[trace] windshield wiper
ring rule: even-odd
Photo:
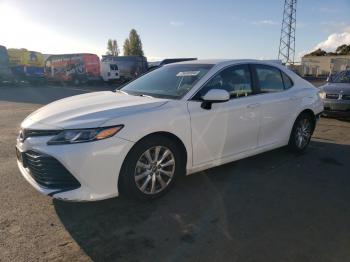
[[[152,96],[151,96],[143,94],[138,94],[140,95],[136,95],[138,96],[151,98],[155,98]]]
[[[153,96],[142,94],[138,94],[128,93],[122,90],[120,90],[116,89],[115,92],[123,93],[123,94],[135,96],[139,96],[143,97],[154,98]]]
[[[115,92],[123,93],[124,94],[129,95],[127,92],[120,90],[116,89]]]

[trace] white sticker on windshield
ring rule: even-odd
[[[187,71],[183,72],[180,72],[175,76],[179,77],[192,76],[196,76],[201,72],[199,71]]]

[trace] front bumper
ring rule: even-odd
[[[322,102],[324,102],[324,113],[325,115],[334,116],[350,116],[350,100],[339,100],[326,99]]]
[[[325,110],[323,113],[324,116],[333,117],[342,117],[347,118],[345,117],[350,117],[350,111],[341,111],[329,110]]]
[[[46,143],[52,137],[29,137],[22,144],[18,139],[17,144],[17,149],[23,153],[31,151],[35,152],[39,152],[55,159],[66,168],[73,177],[79,182],[80,187],[70,188],[64,187],[62,188],[47,186],[38,183],[38,180],[34,177],[29,168],[23,166],[22,161],[17,161],[19,169],[24,177],[35,189],[44,194],[58,199],[70,201],[95,201],[118,196],[118,180],[120,169],[125,158],[134,143],[117,137],[113,137],[103,140],[85,143],[65,145],[52,145],[48,146]],[[51,176],[48,172],[47,176]]]

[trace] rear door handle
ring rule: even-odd
[[[247,106],[247,108],[252,109],[260,107],[261,104],[259,103],[253,103],[255,104],[251,104]]]
[[[288,99],[293,101],[298,99],[298,97],[296,96],[292,96],[294,97],[291,97]]]

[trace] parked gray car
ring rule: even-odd
[[[346,70],[341,72],[340,72],[331,79],[327,84],[320,87],[321,91],[321,97],[324,103],[324,115],[329,116],[345,116],[350,117],[350,70]]]

